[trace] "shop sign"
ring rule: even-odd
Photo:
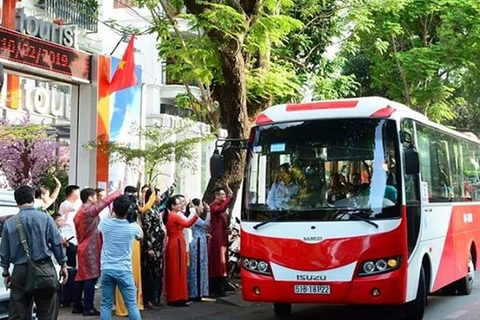
[[[22,105],[24,109],[39,115],[45,116],[65,119],[69,120],[71,111],[71,93],[66,93],[54,88],[34,87],[28,86],[24,83],[21,87],[22,93]]]
[[[18,10],[16,14],[16,30],[22,33],[48,41],[53,42],[66,47],[72,48],[76,48],[76,26],[72,25],[60,25],[31,16],[27,16],[22,11]]]
[[[65,76],[70,77],[76,81],[86,82],[90,82],[91,74],[91,65],[92,55],[82,51],[70,48],[37,38],[28,36],[13,30],[0,27],[0,57],[14,63],[31,66]]]

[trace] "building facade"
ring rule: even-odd
[[[166,61],[162,61],[158,56],[156,34],[147,34],[135,37],[135,61],[142,69],[142,109],[143,125],[163,128],[174,129],[184,125],[184,120],[190,115],[187,110],[175,106],[175,99],[177,95],[186,93],[185,85],[173,82],[165,70]],[[196,154],[195,170],[189,170],[181,167],[175,163],[167,163],[161,166],[161,171],[156,182],[162,189],[167,188],[174,180],[175,175],[178,181],[176,192],[184,193],[189,198],[201,197],[209,179],[209,159],[214,149],[214,140],[200,143],[192,147],[192,153]],[[135,1],[121,0],[102,0],[102,12],[100,20],[107,21],[114,21],[116,25],[134,28],[143,32],[150,27],[149,20],[150,14],[147,9],[135,7]],[[117,28],[113,28],[107,24],[101,23],[98,28],[102,39],[103,53],[120,58],[126,48],[128,41],[122,41],[123,35]],[[189,137],[209,135],[211,130],[208,125],[201,123],[196,123],[187,134]],[[200,89],[194,86],[190,88],[193,94],[200,98]],[[180,24],[183,32],[189,33],[187,24]],[[179,135],[173,139],[183,139]],[[190,36],[195,36],[192,31]]]
[[[11,23],[7,27],[25,35],[28,39],[35,38],[53,45],[89,55],[90,68],[88,77],[81,78],[76,74],[67,75],[36,66],[31,67],[27,64],[13,63],[6,54],[8,47],[2,48],[1,61],[6,67],[7,76],[0,100],[1,115],[18,122],[28,111],[32,122],[52,125],[68,132],[71,143],[70,182],[85,186],[106,186],[117,185],[112,179],[123,179],[117,175],[105,173],[105,162],[96,152],[88,151],[82,146],[94,139],[115,121],[121,121],[125,127],[126,120],[118,118],[118,102],[124,95],[116,93],[107,103],[99,98],[101,65],[104,57],[112,61],[109,73],[113,73],[115,64],[125,51],[128,41],[120,31],[106,21],[115,21],[116,25],[133,27],[142,31],[149,27],[149,12],[145,9],[136,8],[131,0],[99,0],[99,16],[77,7],[75,0],[1,0],[3,15],[9,17],[5,12],[15,6],[15,22],[4,20]],[[188,113],[175,107],[175,96],[186,92],[183,84],[173,83],[164,68],[166,62],[158,59],[156,35],[142,35],[135,38],[135,62],[141,71],[139,87],[140,97],[132,97],[132,104],[139,104],[132,123],[142,126],[153,126],[171,128],[181,126]],[[209,158],[213,151],[213,140],[192,146],[192,153],[196,153],[196,170],[185,170],[174,163],[163,164],[157,183],[162,189],[171,184],[176,175],[179,183],[176,191],[184,193],[190,197],[201,197],[209,177]],[[206,124],[196,123],[187,135],[194,136],[209,134],[210,129]],[[136,175],[124,173],[124,183],[136,183]],[[132,115],[129,99],[126,103],[125,117]],[[187,25],[180,23],[183,32],[189,32]],[[192,86],[192,92],[199,96],[200,90]],[[8,33],[4,38],[8,41]]]

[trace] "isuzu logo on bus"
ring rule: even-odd
[[[312,281],[324,281],[327,279],[326,276],[322,275],[297,275],[297,280]]]

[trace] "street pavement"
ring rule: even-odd
[[[211,299],[201,302],[194,303],[188,308],[165,307],[157,310],[146,310],[141,313],[144,320],[155,319],[175,320],[180,319],[237,320],[274,320],[272,304],[259,304],[242,301],[241,293],[237,292],[218,300]],[[315,319],[330,320],[369,320],[373,319],[380,320],[405,320],[401,313],[394,309],[376,307],[327,305],[293,305],[291,319],[300,320],[311,320]],[[445,296],[437,295],[429,297],[425,320],[480,320],[480,283],[469,296]],[[59,320],[84,320],[95,319],[95,317],[86,317],[71,314],[71,309],[61,309]],[[96,307],[100,307],[99,295],[100,291],[96,291]],[[476,272],[476,278],[479,279],[480,271]],[[113,317],[115,320],[128,318]]]

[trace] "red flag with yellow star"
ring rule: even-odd
[[[136,74],[134,58],[134,35],[132,35],[128,45],[122,59],[119,64],[114,74],[110,83],[110,93],[128,88],[137,85],[137,81]]]

